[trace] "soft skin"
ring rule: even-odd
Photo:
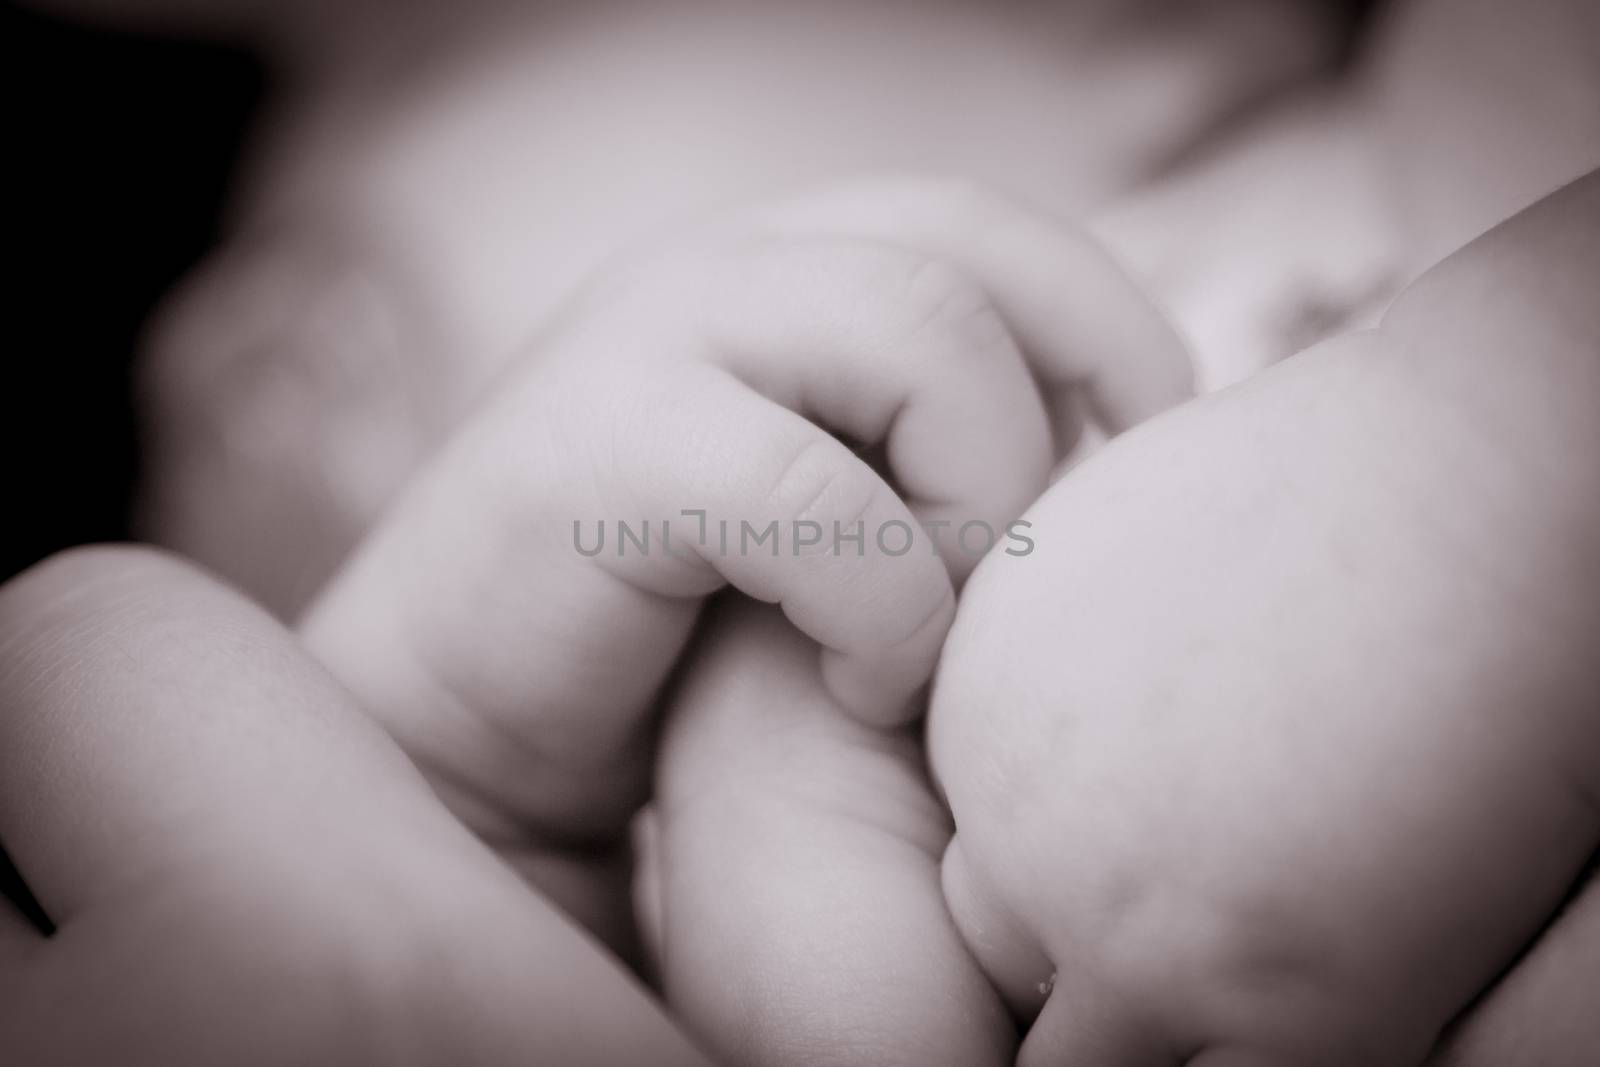
[[[403,745],[454,809],[544,891],[623,951],[631,944],[624,848],[628,821],[648,794],[656,697],[687,643],[704,597],[725,585],[772,603],[821,647],[820,670],[828,692],[862,722],[891,727],[916,716],[954,610],[954,584],[973,566],[950,531],[934,549],[924,535],[903,555],[877,547],[885,523],[986,521],[998,531],[1043,491],[1054,457],[1078,435],[1084,401],[1113,432],[1185,399],[1190,389],[1187,355],[1162,318],[1098,246],[1041,213],[956,182],[884,179],[817,194],[621,260],[531,345],[496,394],[417,476],[314,603],[299,629],[309,647]],[[654,549],[583,554],[574,543],[574,523],[651,522]],[[721,551],[715,533],[696,545],[683,509],[705,509],[708,522],[780,527],[778,543]],[[834,525],[866,531],[861,550],[829,548]],[[795,521],[809,521],[829,539],[803,552],[792,536]],[[842,434],[883,456],[888,479],[828,431]],[[670,520],[678,534],[669,553],[658,530]]]
[[[946,894],[957,924],[1001,991],[1034,1022],[1020,1064],[1138,1065],[1399,1064],[1420,1062],[1442,1028],[1508,965],[1554,911],[1600,838],[1600,675],[1600,502],[1586,458],[1600,453],[1600,318],[1591,297],[1600,281],[1600,176],[1589,175],[1481,238],[1410,286],[1376,330],[1340,338],[1124,437],[1059,484],[1030,511],[1039,547],[1030,558],[987,560],[973,577],[947,647],[930,712],[930,756],[959,828],[943,862]]]
[[[685,682],[671,700],[658,768],[651,847],[645,849],[643,909],[652,915],[663,992],[680,1022],[729,1063],[797,1067],[824,1062],[914,1067],[997,1067],[1011,1062],[1017,1037],[1013,1021],[960,939],[940,896],[939,860],[950,833],[949,818],[933,792],[924,767],[920,730],[882,731],[857,722],[829,696],[818,673],[816,649],[772,610],[740,599],[714,611]]]
[[[516,878],[437,801],[413,766],[281,625],[252,603],[186,564],[147,549],[108,547],[64,552],[0,587],[0,836],[56,931],[45,939],[13,908],[0,909],[0,1045],[9,1064],[54,1065],[476,1064],[486,1066],[546,1062],[597,1067],[644,1062],[682,1067],[707,1063],[637,983],[572,921]]]

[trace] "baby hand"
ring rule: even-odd
[[[906,720],[940,650],[954,607],[952,579],[971,567],[953,525],[936,554],[917,524],[981,522],[998,531],[1041,491],[1056,455],[1075,438],[1080,397],[1113,432],[1186,397],[1189,371],[1181,346],[1137,291],[1092,244],[1023,208],[943,183],[876,183],[799,202],[641,258],[602,277],[548,329],[487,405],[417,478],[314,604],[301,628],[308,644],[396,736],[458,813],[558,900],[617,942],[627,924],[618,889],[626,878],[615,847],[647,788],[653,698],[682,651],[703,598],[725,584],[772,603],[820,646],[824,689],[859,720],[889,727]],[[650,528],[648,549],[616,539],[591,553],[600,522],[620,536],[619,519]],[[889,481],[834,435],[883,454]]]

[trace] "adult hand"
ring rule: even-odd
[[[0,1045],[15,1062],[31,1064],[526,1063],[532,1055],[563,1064],[704,1063],[621,966],[501,864],[443,808],[397,748],[266,613],[182,563],[140,549],[96,548],[58,555],[0,590],[0,839],[57,929],[45,939],[14,911],[0,913]]]

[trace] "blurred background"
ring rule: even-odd
[[[1399,285],[1466,240],[1600,162],[1600,6],[1585,0],[1008,0],[337,0],[35,0],[0,6],[9,290],[0,580],[70,543],[131,537],[162,543],[206,565],[285,617],[305,603],[420,461],[460,420],[575,285],[619,247],[733,207],[872,171],[963,175],[1091,227],[1163,303],[1191,343],[1204,387],[1223,387],[1330,334],[1369,322]]]
[[[1068,211],[1089,207],[1177,162],[1200,133],[1239,116],[1271,89],[1336,72],[1350,55],[1368,5],[1357,0],[1019,3],[731,4],[700,0],[658,5],[347,0],[343,3],[47,0],[0,7],[10,321],[0,580],[67,544],[139,536],[177,546],[287,613],[330,568],[424,447],[453,421],[511,344],[597,260],[628,237],[743,200],[873,168],[965,171]],[[135,353],[150,351],[173,371],[137,420],[132,387]],[[370,352],[392,306],[421,310],[401,324],[408,339],[426,335],[430,353]],[[237,350],[281,369],[193,385]],[[360,399],[327,368],[359,378]],[[130,521],[140,483],[141,521]]]
[[[4,78],[4,228],[7,283],[3,407],[3,530],[0,534],[0,581],[60,547],[86,541],[125,538],[137,453],[128,371],[141,326],[161,294],[197,261],[216,236],[220,206],[243,138],[264,91],[264,69],[255,54],[243,46],[92,26],[8,4],[0,7],[0,78]]]

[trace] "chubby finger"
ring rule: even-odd
[[[300,627],[307,643],[415,755],[456,810],[488,841],[506,848],[602,847],[619,839],[647,791],[652,699],[685,643],[703,595],[728,582],[761,599],[780,603],[794,622],[829,647],[822,655],[831,680],[861,714],[885,721],[908,713],[912,695],[930,674],[955,606],[951,579],[891,486],[837,439],[714,366],[694,363],[655,380],[577,387],[580,395],[606,394],[607,415],[544,409],[544,396],[569,395],[565,387],[515,386],[438,460],[324,593]],[[892,558],[875,543],[881,530],[917,539]],[[798,522],[827,535],[802,548],[790,536]],[[617,524],[625,517],[647,542],[628,547]],[[834,549],[835,523],[854,544]]]
[[[924,774],[915,736],[871,729],[844,713],[823,688],[809,644],[776,613],[742,599],[718,604],[682,689],[674,696],[658,769],[653,896],[660,915],[658,963],[669,1004],[710,1047],[735,1062],[760,1066],[830,1062],[974,1065],[1010,1063],[1016,1032],[1003,1006],[964,948],[941,901],[937,860],[950,828]]]
[[[1194,395],[1193,368],[1185,344],[1152,301],[1095,240],[1041,211],[968,182],[946,179],[884,177],[798,198],[763,217],[780,232],[844,233],[896,243],[945,259],[969,273],[992,299],[1018,339],[1053,408],[1062,453],[1073,445],[1071,397],[1082,392],[1105,430],[1115,434]]]
[[[1038,397],[994,313],[972,287],[920,255],[842,238],[791,249],[765,238],[646,265],[581,301],[540,345],[541,357],[512,379],[407,490],[302,621],[304,638],[453,796],[455,808],[488,837],[508,840],[531,829],[544,840],[615,840],[643,797],[649,704],[686,640],[701,598],[726,583],[782,608],[822,646],[827,682],[849,709],[876,723],[903,720],[932,669],[954,606],[951,581],[917,519],[964,513],[996,527],[1044,488],[1050,448]],[[892,475],[909,486],[911,509],[881,476],[828,432],[828,426],[888,450]],[[820,370],[790,370],[788,360],[814,363]]]
[[[910,509],[881,475],[821,427],[708,366],[685,367],[681,402],[651,405],[634,421],[644,440],[694,442],[693,451],[639,455],[631,471],[622,471],[635,514],[671,516],[692,500],[716,528],[693,536],[686,550],[720,579],[756,599],[777,604],[800,630],[822,645],[823,674],[832,693],[852,713],[874,724],[894,725],[920,713],[912,697],[931,675],[956,605],[950,577]],[[611,559],[604,564],[631,583],[665,594],[681,588],[673,563],[636,555]],[[797,532],[816,536],[816,544],[801,545]]]
[[[643,992],[565,917],[522,885],[436,801],[398,749],[266,613],[180,562],[140,548],[95,548],[57,556],[0,589],[0,835],[58,932],[29,956],[0,1025],[0,1042],[27,1062],[101,1062],[111,1053],[124,1062],[232,1062],[257,1043],[292,1061],[352,1038],[375,1059],[384,1041],[437,1050],[442,1060],[521,1063],[528,1048],[545,1048],[560,1062],[616,1063],[648,1053],[684,1064],[700,1060]],[[307,990],[337,991],[339,1002],[319,1000]]]
[[[891,479],[958,579],[966,576],[1003,530],[1044,489],[1054,457],[1044,404],[998,306],[975,280],[948,259],[882,243],[827,237],[787,237],[754,242],[716,264],[710,286],[718,296],[708,317],[710,357],[768,397],[853,441],[882,447]]]

